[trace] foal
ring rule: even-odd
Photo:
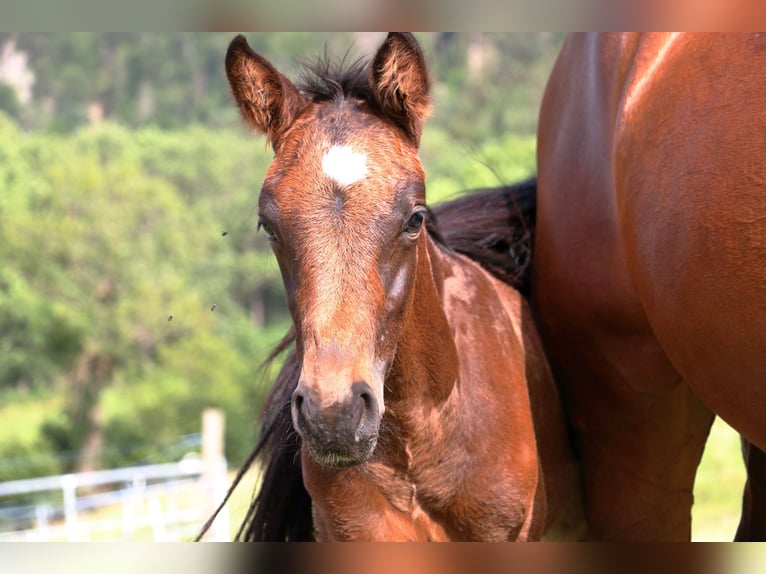
[[[426,231],[425,175],[417,155],[421,131],[430,106],[428,74],[421,49],[411,34],[389,34],[368,67],[360,64],[333,75],[328,64],[298,87],[252,50],[241,35],[232,41],[226,57],[227,76],[243,117],[257,131],[265,133],[276,154],[259,195],[259,224],[270,240],[282,274],[293,324],[294,353],[288,358],[275,391],[263,444],[274,448],[245,534],[254,539],[383,540],[535,540],[542,536],[574,488],[575,474],[557,394],[527,306],[519,292]],[[293,497],[277,500],[271,496],[287,486]],[[291,438],[285,424],[288,411],[298,437]],[[292,481],[300,471],[303,484]],[[299,448],[299,461],[289,458]]]

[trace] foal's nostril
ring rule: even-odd
[[[304,398],[303,394],[296,391],[293,395],[292,399],[294,407],[299,410],[301,409],[304,399]]]
[[[374,423],[378,413],[378,408],[377,401],[369,384],[363,381],[359,381],[352,384],[352,398],[355,411],[358,411],[358,426],[366,426],[370,423]]]
[[[293,393],[291,401],[291,411],[294,427],[298,430],[302,427],[305,420],[305,414],[303,411],[303,407],[305,395],[302,389],[298,388]]]

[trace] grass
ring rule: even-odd
[[[719,418],[715,419],[697,475],[694,491],[695,501],[692,511],[692,541],[732,541],[738,524],[741,505],[741,497],[746,475],[741,455],[739,434]]]
[[[260,474],[255,468],[251,468],[251,470],[245,475],[230,499],[229,506],[229,516],[231,536],[233,540],[244,518],[255,491]],[[235,473],[231,473],[230,478],[230,485],[233,478]]]

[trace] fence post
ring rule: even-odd
[[[213,513],[225,496],[228,484],[227,467],[224,451],[224,440],[225,418],[221,409],[209,408],[204,410],[202,417],[202,474],[201,478],[203,487],[209,494],[204,510],[206,519]],[[220,513],[204,537],[205,541],[230,541],[229,511],[227,506]]]
[[[68,541],[78,541],[79,537],[78,532],[77,505],[76,496],[77,480],[77,476],[73,474],[63,475],[61,479],[64,500],[65,520],[67,536]]]
[[[37,533],[39,541],[45,542],[49,540],[49,521],[50,507],[46,504],[35,506],[36,521]]]

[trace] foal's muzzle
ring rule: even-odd
[[[329,467],[347,467],[360,464],[367,460],[374,450],[377,440],[380,422],[380,411],[378,402],[370,386],[365,382],[356,382],[351,385],[350,391],[344,399],[329,405],[322,405],[317,392],[301,382],[293,394],[291,407],[293,423],[313,458],[321,465]]]

